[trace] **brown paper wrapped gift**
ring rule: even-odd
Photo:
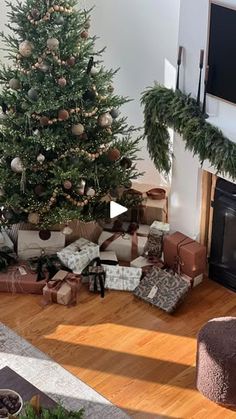
[[[80,277],[62,270],[60,270],[51,280],[47,282],[43,289],[43,294],[45,298],[45,303],[55,303],[64,305],[69,306],[76,305],[77,301],[77,294],[80,282]]]
[[[173,269],[178,273],[182,273],[192,278],[197,277],[205,272],[206,264],[206,248],[197,242],[193,240],[187,236],[179,232],[164,237],[164,261],[167,266]]]
[[[0,292],[20,293],[27,294],[43,294],[43,289],[46,283],[45,279],[41,281],[36,281],[37,277],[37,273],[31,271],[25,262],[20,262],[14,266],[10,266],[6,272],[0,272]]]

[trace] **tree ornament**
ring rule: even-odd
[[[58,49],[59,45],[59,40],[56,38],[49,38],[47,41],[47,45],[48,49],[51,49],[49,50],[54,51]]]
[[[21,88],[21,84],[19,80],[15,78],[13,78],[9,80],[9,87],[14,90],[19,90]]]
[[[24,167],[22,162],[20,158],[19,157],[15,157],[11,162],[11,168],[13,172],[18,173],[22,173],[24,171]]]
[[[67,82],[66,78],[62,77],[58,79],[58,85],[61,87],[65,87],[67,83]]]
[[[62,234],[67,235],[71,235],[73,231],[69,226],[65,226],[62,231]]]
[[[43,163],[45,160],[45,156],[44,155],[40,153],[37,157],[37,161],[41,164],[43,164]]]
[[[8,209],[7,209],[3,211],[3,215],[5,219],[6,220],[10,221],[14,216],[14,214],[12,210]]]
[[[86,101],[94,101],[96,98],[96,92],[92,89],[90,90],[86,90],[82,97],[83,97],[83,100]]]
[[[114,109],[111,109],[110,114],[114,120],[115,119],[119,116],[119,110],[115,108],[113,108]]]
[[[76,61],[75,57],[72,56],[66,60],[67,65],[72,66],[74,66]]]
[[[116,148],[112,148],[108,150],[107,156],[110,161],[114,162],[118,160],[119,160],[120,156],[120,151]]]
[[[38,99],[38,92],[35,88],[31,88],[28,92],[28,96],[30,100],[36,102]]]
[[[68,111],[64,109],[60,110],[59,109],[58,116],[58,120],[60,121],[64,121],[68,119],[69,119],[70,116]]]
[[[72,182],[69,180],[65,180],[63,183],[63,185],[64,189],[69,190],[72,188]]]
[[[32,224],[37,225],[39,222],[40,221],[40,217],[38,213],[34,212],[30,213],[29,212],[28,218],[28,222]]]
[[[76,186],[76,193],[80,195],[84,195],[85,188],[86,182],[83,180],[81,180]]]
[[[99,72],[100,71],[98,67],[96,66],[92,66],[91,71],[90,69],[90,74],[93,76],[97,75]]]
[[[96,191],[92,188],[88,188],[86,192],[86,195],[90,197],[94,197],[96,195]]]
[[[120,162],[121,167],[125,168],[123,169],[127,169],[131,168],[132,164],[132,160],[131,159],[127,157],[123,157]]]
[[[108,92],[113,93],[114,91],[114,87],[111,85],[109,85],[108,88]]]
[[[31,56],[33,48],[33,44],[30,41],[26,40],[22,42],[21,42],[19,46],[19,54],[20,52],[21,56],[26,57],[26,58]]]
[[[51,232],[48,230],[41,230],[40,232],[39,230],[39,235],[40,239],[44,241],[49,240],[51,236]]]
[[[108,113],[103,113],[105,114],[101,114],[98,119],[98,125],[103,128],[110,127],[112,124],[113,120],[112,116]]]
[[[48,73],[49,67],[46,63],[42,62],[43,63],[40,63],[38,68],[43,72],[46,73],[47,71]]]
[[[39,119],[40,125],[45,126],[47,126],[49,122],[49,118],[47,116],[44,116],[40,117],[40,121]]]
[[[40,15],[40,11],[38,9],[34,8],[30,11],[30,15],[31,15],[33,19],[39,19]]]
[[[34,191],[35,194],[40,197],[44,195],[45,191],[45,189],[43,185],[41,184],[39,184],[35,186]]]
[[[77,136],[82,135],[84,132],[84,126],[82,124],[78,123],[79,124],[74,124],[72,127],[72,133]]]
[[[85,30],[83,31],[82,31],[80,35],[81,35],[81,38],[86,39],[89,37],[89,33]]]

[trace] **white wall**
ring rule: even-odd
[[[173,167],[173,173],[172,190],[170,200],[170,217],[172,229],[182,231],[192,237],[199,237],[200,228],[201,179],[200,163],[197,158],[193,158],[189,152],[184,151],[184,143],[177,135],[174,144],[174,151],[175,157]],[[184,46],[184,67],[182,70],[182,87],[186,93],[192,93],[195,97],[197,93],[199,71],[198,67],[199,61],[200,49],[207,49],[208,30],[209,0],[181,0],[180,9],[179,44]],[[216,99],[208,98],[207,106],[210,117],[208,121],[221,128],[224,132],[231,140],[236,142],[236,107]],[[236,6],[236,0],[221,0],[222,4]],[[207,170],[214,171],[207,161],[203,166]]]
[[[179,8],[180,0],[98,0],[92,15],[92,21],[91,32],[100,37],[97,43],[98,48],[108,46],[104,56],[105,65],[109,68],[116,68],[120,67],[120,71],[113,82],[117,93],[135,99],[123,108],[123,113],[128,116],[130,124],[140,127],[143,123],[143,115],[140,103],[140,97],[143,90],[148,86],[153,85],[154,80],[170,85],[175,77],[175,65],[176,61],[179,19]],[[146,173],[142,181],[149,183],[159,182],[159,176],[150,159],[144,142],[140,155],[144,160],[139,163],[139,168]],[[82,7],[90,8],[96,0],[85,0],[80,3]]]

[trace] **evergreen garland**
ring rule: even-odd
[[[144,135],[147,139],[148,150],[151,158],[159,171],[168,174],[171,168],[172,154],[170,139],[168,128],[172,128],[182,136],[186,144],[186,149],[190,150],[193,154],[198,156],[202,165],[205,160],[209,160],[212,165],[218,172],[236,179],[236,144],[231,141],[217,128],[206,121],[195,99],[177,90],[176,91],[157,84],[155,86],[147,89],[142,96],[141,102],[144,106],[144,118],[145,128]]]

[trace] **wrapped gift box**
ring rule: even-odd
[[[107,265],[118,265],[118,261],[116,253],[112,251],[101,251],[100,254],[101,263]]]
[[[150,229],[150,233],[156,233],[160,232],[164,234],[162,235],[168,234],[170,230],[170,225],[167,223],[161,222],[156,220],[151,224]]]
[[[28,266],[25,262],[21,261],[16,265],[8,268],[7,272],[0,272],[0,292],[18,293],[27,294],[43,294],[43,289],[46,283],[46,280],[37,281],[37,274],[31,271]]]
[[[102,265],[105,271],[106,277],[105,284],[105,288],[113,290],[128,291],[133,291],[138,285],[140,281],[142,274],[142,270],[139,268],[130,267],[112,266]]]
[[[169,313],[175,312],[175,310],[184,299],[187,295],[190,289],[190,284],[179,276],[154,268],[150,272],[140,283],[134,291],[134,295],[139,298]]]
[[[49,239],[43,240],[40,238],[39,231],[28,230],[19,230],[18,233],[17,249],[18,249],[17,253],[19,258],[25,260],[35,257],[40,257],[44,253],[48,255],[52,255],[64,248],[65,244],[65,235],[60,232],[55,232],[51,230]]]
[[[92,260],[99,257],[99,247],[98,245],[83,238],[81,238],[76,241],[57,253],[57,255],[60,260],[66,267],[70,269],[76,274],[80,274],[88,265]]]
[[[116,253],[118,260],[123,261],[127,261],[129,262],[139,256],[143,254],[144,248],[148,237],[139,236],[136,234],[132,235],[123,233],[115,233],[103,231],[99,238],[98,242],[100,246],[101,251],[106,250],[113,251]]]
[[[43,293],[46,303],[55,303],[68,306],[71,305],[75,305],[77,301],[77,293],[79,286],[80,281],[78,277],[66,271],[60,270],[51,280],[47,282],[43,289]]]
[[[204,274],[206,267],[206,260],[207,256],[206,252],[206,248],[202,245],[179,232],[164,237],[164,261],[167,266],[173,269],[179,273],[184,274],[192,278],[196,277],[199,275]]]

